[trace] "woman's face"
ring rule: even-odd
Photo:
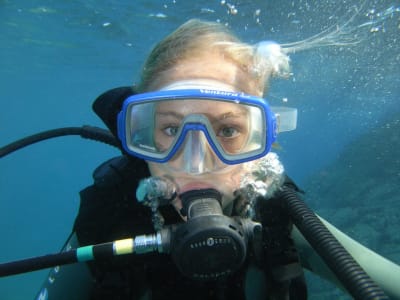
[[[156,128],[154,137],[157,147],[164,148],[169,146],[183,118],[189,115],[204,115],[209,120],[221,146],[231,153],[239,151],[244,142],[249,127],[246,111],[231,103],[212,103],[208,101],[190,100],[183,100],[160,103],[156,108],[155,119]],[[167,176],[175,181],[178,188],[178,194],[191,190],[212,188],[218,190],[222,195],[222,206],[226,214],[231,213],[233,198],[233,192],[239,188],[241,177],[244,169],[243,164],[229,165],[224,165],[219,159],[207,143],[202,163],[208,165],[219,165],[216,171],[211,171],[212,168],[207,167],[202,171],[195,174],[182,170],[182,164],[186,162],[184,156],[190,144],[181,144],[186,149],[180,149],[168,164],[148,162],[149,168],[152,176]],[[218,60],[212,61],[209,56],[207,61],[201,64],[197,61],[181,64],[163,74],[158,81],[162,85],[153,87],[152,90],[169,89],[187,89],[187,86],[173,85],[183,80],[195,80],[200,81],[204,79],[205,85],[201,88],[234,92],[243,90],[236,85],[238,70],[231,62]],[[178,213],[183,206],[179,197],[172,202]],[[196,148],[190,164],[196,164]]]

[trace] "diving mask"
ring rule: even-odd
[[[172,89],[134,95],[129,97],[124,101],[122,109],[118,116],[118,134],[124,148],[127,153],[152,162],[163,163],[168,163],[175,169],[180,169],[189,173],[199,173],[221,169],[229,165],[238,164],[260,158],[269,152],[279,130],[278,125],[289,124],[281,114],[278,120],[264,99],[238,92],[225,91],[200,88],[198,89]]]

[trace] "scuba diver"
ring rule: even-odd
[[[290,76],[289,59],[284,49],[274,42],[262,42],[251,45],[242,42],[219,23],[189,20],[155,46],[144,65],[140,83],[133,87],[121,87],[106,92],[97,98],[92,107],[118,141],[122,154],[105,162],[95,170],[93,184],[80,192],[81,202],[73,231],[61,252],[79,249],[80,261],[86,261],[81,257],[102,259],[55,267],[51,270],[36,299],[265,299],[308,299],[303,267],[335,283],[357,299],[400,299],[400,267],[359,244],[299,204],[303,193],[286,174],[278,157],[272,150],[278,133],[296,129],[296,109],[269,106],[264,98],[271,78]],[[141,255],[127,255],[126,246]],[[107,251],[125,255],[105,257]],[[106,243],[117,240],[110,251]]]

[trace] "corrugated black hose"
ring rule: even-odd
[[[81,127],[71,127],[59,128],[38,133],[21,139],[0,148],[0,158],[1,158],[15,151],[27,146],[44,140],[62,136],[73,135],[80,135],[81,137],[102,142],[115,147],[119,148],[119,141],[112,135],[110,131],[100,128],[86,125]]]
[[[288,185],[284,185],[281,191],[280,197],[286,202],[289,213],[294,223],[313,248],[320,256],[347,290],[355,299],[370,300],[378,300],[389,299],[382,290],[369,276],[348,252],[339,242],[315,214],[298,196],[295,190]]]

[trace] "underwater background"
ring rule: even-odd
[[[137,81],[139,72],[148,53],[157,42],[188,19],[195,18],[223,22],[246,42],[254,43],[264,40],[273,40],[282,44],[300,41],[320,33],[338,28],[356,40],[355,44],[313,48],[291,54],[293,76],[287,80],[273,80],[267,100],[272,104],[298,107],[298,130],[278,136],[280,148],[277,152],[285,166],[287,173],[306,191],[305,200],[316,212],[355,239],[396,263],[400,263],[400,133],[400,1],[372,0],[361,1],[315,0],[281,1],[169,0],[111,1],[107,0],[63,1],[24,1],[0,0],[0,147],[31,134],[50,129],[88,124],[105,127],[91,110],[91,104],[98,95],[113,87],[130,85]],[[0,160],[0,262],[58,252],[69,234],[79,207],[79,191],[92,182],[91,172],[106,159],[119,155],[118,151],[106,145],[76,137],[63,137],[42,142],[20,150]],[[32,299],[47,276],[47,270],[0,279],[0,298],[6,300]],[[347,295],[329,283],[307,273],[311,299],[350,299]]]

